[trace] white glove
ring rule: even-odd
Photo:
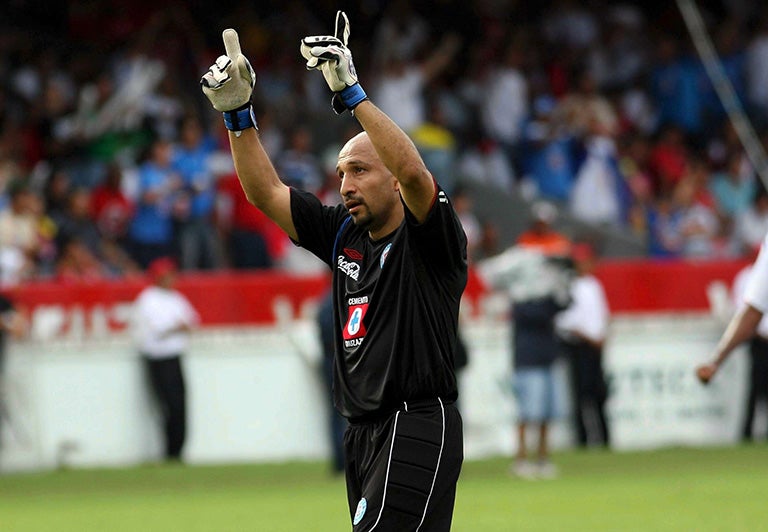
[[[300,52],[307,61],[306,66],[308,70],[316,69],[321,71],[328,85],[335,94],[332,101],[333,109],[339,114],[348,109],[351,110],[368,97],[360,86],[350,51],[347,47],[350,32],[348,19],[344,11],[337,11],[334,36],[309,36],[301,39]]]
[[[203,93],[207,96],[216,110],[226,112],[239,109],[250,103],[251,96],[256,80],[256,75],[248,60],[242,53],[237,32],[232,29],[226,29],[222,33],[226,54],[219,57],[200,81]]]

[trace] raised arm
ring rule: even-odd
[[[367,133],[380,159],[397,180],[403,200],[419,222],[424,221],[435,198],[436,190],[435,182],[412,141],[388,116],[370,101],[359,83],[347,44],[349,35],[349,24],[345,14],[339,10],[336,19],[335,36],[313,36],[302,39],[301,52],[307,61],[307,68],[320,70],[334,94],[331,107],[339,114],[349,109]]]
[[[226,54],[218,58],[201,80],[202,89],[216,110],[221,111],[227,128],[236,171],[244,192],[249,202],[261,210],[288,234],[292,239],[297,239],[297,233],[292,220],[290,202],[290,189],[279,178],[259,139],[257,125],[251,104],[251,94],[256,81],[256,76],[248,60],[241,52],[238,35],[234,29],[227,29],[222,33]]]
[[[435,198],[436,189],[434,179],[426,167],[419,153],[410,138],[382,111],[369,101],[364,101],[355,108],[355,116],[367,133],[378,154],[382,161],[399,182],[401,194],[407,206],[419,222],[424,221]]]

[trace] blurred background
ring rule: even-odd
[[[138,462],[157,455],[158,437],[147,431],[145,390],[126,335],[128,309],[153,258],[172,255],[181,267],[180,288],[200,311],[204,328],[193,338],[190,364],[191,432],[188,455],[193,462],[325,457],[330,448],[305,436],[327,430],[315,415],[327,398],[315,371],[320,356],[313,317],[327,282],[322,263],[292,245],[268,219],[246,204],[234,172],[223,122],[199,90],[199,78],[223,51],[221,30],[233,26],[258,77],[253,99],[263,143],[285,183],[314,192],[330,204],[338,202],[337,152],[359,129],[352,116],[334,116],[323,76],[305,70],[298,48],[301,36],[330,33],[337,8],[345,9],[351,22],[350,46],[361,82],[373,100],[411,135],[437,180],[450,195],[466,226],[472,262],[494,256],[518,240],[545,201],[551,205],[546,222],[571,241],[589,241],[601,259],[597,269],[616,317],[605,356],[613,398],[610,407],[617,448],[738,441],[746,368],[736,360],[708,393],[693,381],[693,365],[710,351],[730,310],[727,291],[735,273],[753,257],[768,230],[768,196],[761,176],[768,133],[768,10],[757,1],[698,2],[705,31],[697,36],[717,53],[707,69],[676,3],[576,1],[463,1],[263,2],[224,0],[214,2],[85,0],[62,2],[10,0],[0,5],[0,281],[30,320],[30,334],[9,348],[7,416],[15,430],[3,432],[7,451],[0,459],[11,469]],[[515,407],[502,376],[510,371],[507,307],[471,282],[466,307],[469,361],[464,380],[469,457],[512,453],[511,423]],[[242,420],[247,404],[275,405],[267,420]],[[564,424],[553,432],[554,447],[571,445],[573,432]]]
[[[336,202],[337,186],[332,172],[338,147],[355,131],[354,119],[329,114],[329,94],[321,78],[305,72],[296,46],[301,35],[331,32],[337,7],[346,8],[352,23],[351,47],[362,82],[376,102],[412,135],[444,189],[470,193],[471,239],[476,257],[493,255],[515,239],[527,222],[529,203],[540,197],[560,207],[559,225],[573,237],[589,236],[607,256],[729,258],[749,255],[766,231],[764,187],[698,56],[676,4],[562,1],[528,3],[511,1],[441,2],[238,2],[134,2],[129,8],[118,2],[6,2],[2,8],[0,111],[0,195],[3,212],[34,215],[36,237],[0,234],[5,282],[37,278],[119,276],[140,270],[154,250],[176,254],[185,270],[242,267],[300,268],[285,241],[267,222],[240,212],[222,122],[199,91],[199,77],[222,51],[221,29],[231,26],[239,31],[243,50],[259,74],[254,99],[263,140],[284,180]],[[768,103],[764,77],[768,38],[765,12],[756,2],[700,2],[706,27],[740,107],[745,110],[763,152]],[[161,184],[150,204],[143,194],[142,175],[159,168]],[[258,255],[241,249],[261,238],[266,248]]]

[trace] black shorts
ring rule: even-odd
[[[354,532],[378,531],[393,532],[421,531],[426,532],[450,531],[457,484],[463,460],[463,433],[461,417],[454,404],[445,404],[439,399],[414,403],[404,403],[403,408],[380,420],[368,423],[350,423],[345,436],[345,465],[348,501]]]

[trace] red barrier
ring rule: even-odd
[[[713,281],[723,281],[729,288],[737,272],[746,265],[746,261],[635,261],[606,261],[599,265],[596,274],[603,284],[613,313],[651,312],[704,311],[708,309],[707,288]]]
[[[738,271],[745,265],[745,261],[607,261],[600,264],[596,274],[604,284],[612,311],[618,313],[707,311],[709,305],[706,292],[707,286],[714,281],[721,281],[729,285]],[[301,305],[320,296],[328,287],[328,275],[303,276],[269,272],[219,272],[210,274],[180,274],[178,288],[186,294],[200,313],[205,325],[223,325],[268,324],[275,322],[274,305],[278,297],[290,303],[296,316],[299,312]],[[62,332],[81,327],[88,331],[95,329],[94,323],[111,330],[120,330],[126,326],[125,306],[133,300],[145,284],[141,279],[82,283],[35,282],[15,288],[12,292],[13,299],[31,315],[43,310],[53,316]],[[471,274],[464,297],[477,301],[485,295],[485,289],[476,276]]]
[[[280,297],[291,305],[294,315],[298,315],[301,305],[311,299],[318,299],[329,287],[329,277],[325,275],[315,276],[301,276],[267,272],[251,273],[229,272],[219,272],[208,274],[196,274],[180,273],[177,288],[186,295],[199,313],[204,325],[224,325],[266,324],[275,322],[274,304]],[[10,294],[19,307],[34,318],[36,313],[44,311],[53,317],[62,333],[68,333],[73,328],[82,328],[86,334],[92,331],[96,322],[111,330],[122,330],[127,324],[127,314],[119,309],[134,300],[142,288],[146,286],[146,281],[132,279],[119,281],[111,280],[83,283],[34,282],[14,288]]]

